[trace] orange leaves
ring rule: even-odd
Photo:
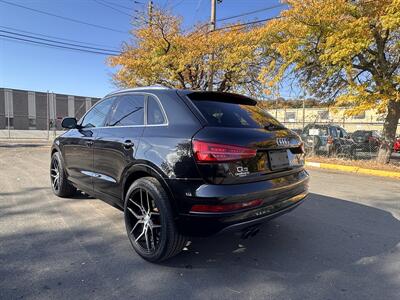
[[[286,0],[290,8],[282,13],[282,17],[264,26],[262,46],[266,60],[259,77],[269,90],[273,90],[272,83],[277,87],[282,83],[284,77],[288,74],[292,74],[300,81],[301,85],[311,93],[327,97],[337,97],[338,104],[351,105],[354,113],[372,107],[377,108],[381,111],[385,110],[390,100],[399,99],[400,47],[400,0],[381,0],[377,1],[365,0],[352,1],[344,0]]]
[[[124,47],[121,55],[109,59],[109,64],[119,68],[113,77],[116,83],[123,86],[132,86],[157,83],[180,88],[203,89],[207,88],[208,74],[211,67],[214,71],[214,88],[221,90],[233,90],[245,87],[250,91],[254,90],[253,86],[258,85],[257,77],[259,69],[259,62],[261,57],[257,51],[261,40],[259,30],[227,30],[208,33],[207,26],[200,25],[187,34],[180,29],[181,20],[174,16],[166,14],[160,11],[156,11],[151,25],[147,24],[132,32],[136,43]]]

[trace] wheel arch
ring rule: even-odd
[[[51,152],[51,158],[55,152],[60,152],[60,150],[56,147],[52,147]]]
[[[62,156],[62,152],[60,148],[60,146],[58,142],[58,140],[54,142],[53,143],[51,149],[51,158],[55,152],[59,152],[60,153],[62,158],[63,158]]]
[[[157,170],[157,168],[146,163],[142,162],[134,165],[129,168],[125,173],[124,179],[122,185],[122,193],[121,197],[122,201],[124,201],[126,193],[133,182],[141,178],[146,177],[152,177],[157,179],[166,192],[169,198],[169,201],[175,215],[177,217],[178,209],[177,204],[175,200],[174,196],[171,190],[164,177],[161,174],[163,173],[161,171]]]

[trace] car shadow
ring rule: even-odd
[[[192,298],[238,299],[242,298],[317,299],[335,299],[342,298],[355,299],[396,299],[400,290],[398,265],[400,254],[400,221],[389,212],[374,207],[312,193],[308,200],[294,211],[265,224],[257,236],[244,240],[234,233],[205,238],[191,239],[191,244],[180,254],[161,264],[151,264],[138,257],[131,249],[123,227],[123,215],[93,200],[78,205],[68,199],[51,198],[53,202],[44,217],[54,218],[58,229],[44,226],[32,227],[30,232],[11,230],[1,233],[0,262],[0,288],[5,299],[9,296],[29,296],[33,291],[38,298],[77,297],[86,293],[103,298],[140,298],[148,297],[153,299]],[[32,211],[24,210],[25,215],[15,216],[16,220],[30,220],[41,211],[36,208]],[[56,208],[61,214],[51,213]]]
[[[309,271],[320,269],[321,265],[309,265],[310,260],[325,259],[324,267],[331,264],[335,267],[355,262],[364,257],[374,256],[384,252],[396,246],[400,241],[400,236],[393,233],[400,233],[400,221],[389,212],[372,207],[321,195],[311,194],[304,204],[293,212],[264,224],[257,236],[242,240],[240,233],[228,233],[206,238],[192,238],[190,244],[182,254],[168,261],[164,265],[180,267],[190,265],[194,267],[220,267],[225,264],[250,264],[258,268],[272,270],[279,270],[302,271],[305,267]],[[386,234],[391,231],[394,235]]]

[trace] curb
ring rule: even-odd
[[[325,169],[337,170],[346,172],[350,172],[376,176],[393,178],[396,179],[400,179],[400,172],[389,171],[370,169],[363,168],[359,167],[342,165],[323,163],[313,162],[305,162],[305,165],[311,167]]]

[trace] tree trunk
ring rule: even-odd
[[[388,112],[384,124],[382,140],[382,143],[379,149],[377,157],[377,161],[381,163],[385,163],[385,164],[389,163],[391,154],[393,150],[393,146],[396,135],[396,132],[400,116],[400,103],[392,100],[388,105]]]

